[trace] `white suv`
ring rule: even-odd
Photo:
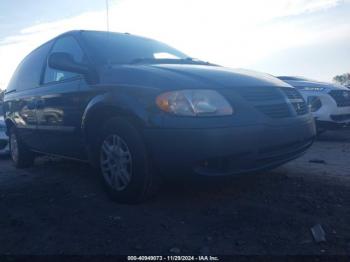
[[[301,77],[283,76],[278,76],[280,80],[284,81],[298,89],[308,104],[311,111],[316,120],[318,131],[321,132],[330,129],[340,128],[346,126],[350,126],[350,90],[343,86],[330,83],[325,83],[307,79]]]

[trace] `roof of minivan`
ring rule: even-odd
[[[86,32],[90,33],[94,33],[109,34],[122,35],[134,37],[147,38],[141,36],[133,35],[127,32],[122,33],[120,32],[105,31],[97,30],[72,30],[63,33],[57,36],[52,39],[50,40],[52,40],[67,34],[71,34],[75,35]]]

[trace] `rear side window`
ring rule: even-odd
[[[82,50],[77,42],[74,37],[70,36],[66,36],[60,38],[56,41],[52,50],[51,53],[58,52],[62,52],[67,53],[73,56],[74,60],[79,63],[83,63],[84,58],[84,54]],[[46,62],[45,76],[44,79],[44,83],[48,83],[61,81],[73,78],[79,75],[76,73],[69,72],[55,69],[49,67]]]
[[[15,89],[18,91],[24,90],[37,87],[40,83],[41,73],[49,50],[52,43],[48,43],[35,50],[26,57],[19,66],[10,82],[9,86],[8,91]]]

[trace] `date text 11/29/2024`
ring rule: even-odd
[[[215,256],[201,255],[199,256],[128,256],[127,259],[129,261],[220,261],[219,257]]]

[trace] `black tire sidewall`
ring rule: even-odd
[[[15,127],[11,127],[10,129],[9,136],[9,143],[11,158],[16,168],[23,168],[28,167],[32,165],[34,161],[34,153],[30,151],[22,141]],[[18,152],[17,161],[14,160],[12,156],[12,149],[11,138],[12,134],[16,136],[17,144],[17,148]]]
[[[147,190],[151,179],[150,164],[148,159],[145,145],[143,140],[137,129],[130,124],[127,120],[120,118],[113,118],[106,123],[103,128],[100,137],[98,145],[98,162],[99,171],[108,195],[115,201],[123,203],[137,203],[143,200],[147,194]],[[112,188],[105,180],[101,170],[100,155],[103,141],[109,136],[115,134],[122,138],[127,145],[130,151],[132,160],[132,173],[130,182],[125,189],[118,191]]]

